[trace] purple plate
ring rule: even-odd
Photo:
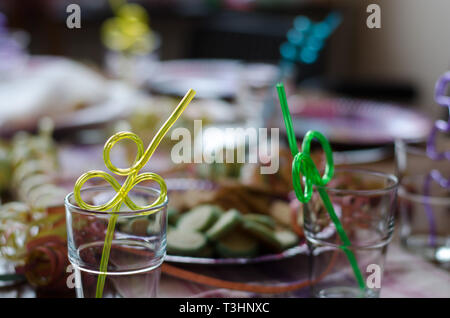
[[[422,141],[426,139],[432,128],[432,121],[425,115],[413,110],[393,104],[361,100],[340,98],[305,98],[295,95],[288,100],[293,118],[293,125],[297,134],[303,135],[309,130],[318,130],[327,136],[331,142],[346,144],[371,145],[392,143],[397,139],[403,139],[413,141]]]

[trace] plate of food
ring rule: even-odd
[[[273,193],[257,187],[234,182],[230,184],[216,184],[210,181],[194,179],[168,179],[167,184],[169,191],[167,242],[167,254],[165,261],[175,263],[204,264],[246,264],[280,260],[307,252],[307,248],[301,233],[296,232],[291,222],[293,216],[288,199],[280,193]],[[131,229],[140,228],[142,224],[126,225]]]
[[[203,180],[186,180],[168,180],[169,193],[167,251],[166,261],[180,263],[211,264],[242,264],[272,261],[287,258],[307,251],[303,236],[296,233],[291,223],[293,217],[288,199],[283,193],[275,193],[256,186],[247,185],[237,182],[218,184]]]

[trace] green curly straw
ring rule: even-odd
[[[315,184],[326,209],[336,228],[338,235],[343,243],[340,247],[345,253],[350,263],[360,289],[365,291],[365,285],[363,277],[357,263],[354,253],[348,248],[351,244],[350,240],[345,232],[341,223],[335,212],[330,199],[326,191],[323,187],[330,181],[333,176],[334,172],[333,156],[330,144],[324,135],[317,131],[308,131],[305,136],[302,145],[302,152],[299,152],[297,145],[291,117],[288,106],[284,86],[281,82],[276,85],[282,111],[287,133],[289,146],[294,159],[292,165],[292,172],[294,191],[299,201],[305,204],[312,198],[313,186]],[[323,176],[321,177],[313,161],[310,156],[310,144],[315,137],[319,141],[324,151],[326,158],[326,168]],[[304,192],[300,180],[300,174],[304,176],[305,184]]]

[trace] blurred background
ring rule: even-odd
[[[252,210],[251,204],[239,196],[244,186],[262,205],[266,214],[274,193],[281,198],[281,223],[290,228],[290,205],[292,201],[291,159],[275,86],[277,82],[284,82],[298,142],[309,129],[320,130],[331,141],[336,165],[362,166],[391,173],[406,173],[406,157],[409,144],[419,147],[425,159],[425,144],[436,119],[448,120],[448,109],[437,105],[434,98],[436,80],[450,68],[450,2],[446,0],[171,0],[0,0],[0,203],[0,286],[12,286],[4,295],[35,295],[33,290],[68,291],[60,282],[64,263],[50,271],[35,264],[50,262],[29,244],[40,237],[66,262],[65,222],[50,215],[56,214],[64,218],[63,200],[81,174],[92,169],[104,169],[102,153],[105,140],[117,131],[130,130],[142,138],[145,147],[190,87],[197,91],[196,98],[173,127],[186,127],[195,135],[194,120],[201,119],[204,127],[280,128],[280,150],[267,156],[279,156],[280,168],[275,175],[261,175],[259,168],[268,162],[266,157],[252,164],[174,164],[169,156],[174,143],[168,134],[144,170],[156,172],[168,180],[169,187],[193,190],[232,180],[237,188],[228,188],[217,194],[219,202],[243,202],[242,210]],[[122,142],[111,151],[115,166],[128,167],[135,158],[136,148],[132,143]],[[228,147],[227,140],[205,134],[194,141],[205,149]],[[371,13],[366,9],[373,2],[381,7],[381,28],[369,28],[366,22]],[[179,206],[192,208],[201,201],[189,191]],[[442,225],[448,224],[448,189],[441,189],[447,205],[442,217]],[[243,144],[234,143],[231,152],[243,147],[247,154],[254,152],[244,139]],[[440,149],[448,149],[448,136],[440,133],[438,141]],[[313,156],[317,165],[323,168],[323,154],[318,150]],[[448,227],[443,226],[447,243],[447,258],[432,261],[448,264]],[[399,142],[403,145],[403,156],[394,153]],[[54,234],[64,241],[55,249]],[[28,287],[16,288],[14,284],[25,280]],[[443,171],[448,172],[448,162],[440,161]],[[430,286],[439,275],[435,275],[426,279]],[[194,185],[179,180],[203,181]],[[426,167],[438,167],[436,160]],[[76,9],[80,8],[80,20],[76,16]],[[68,27],[78,22],[80,27]],[[227,136],[238,141],[239,136]]]
[[[343,23],[331,40],[320,62],[302,77],[319,78],[335,90],[344,90],[346,94],[364,95],[381,99],[403,99],[431,113],[437,113],[432,105],[434,82],[443,71],[449,67],[450,42],[444,35],[450,26],[446,17],[450,4],[444,0],[435,0],[425,3],[419,0],[375,1],[382,7],[382,29],[370,29],[364,26],[367,16],[366,7],[374,1],[345,0],[341,1],[250,0],[210,1],[195,0],[183,1],[148,1],[139,1],[149,12],[151,28],[162,38],[159,54],[161,60],[188,58],[228,58],[249,61],[277,61],[279,57],[279,48],[297,15],[305,14],[313,18],[322,17],[332,10],[339,10],[343,17]],[[22,29],[28,33],[29,38],[28,51],[33,54],[63,55],[98,65],[104,65],[104,47],[99,39],[99,30],[103,21],[113,14],[107,0],[85,1],[14,1],[4,0],[0,5],[1,10],[8,16],[10,27]],[[67,16],[65,9],[69,3],[78,3],[82,9],[82,28],[69,30],[65,25]]]

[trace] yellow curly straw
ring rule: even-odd
[[[98,170],[89,171],[80,176],[76,182],[74,188],[74,197],[79,207],[87,210],[96,211],[106,211],[111,210],[112,215],[109,221],[99,269],[100,274],[97,282],[96,297],[101,299],[106,278],[107,268],[115,226],[117,219],[117,213],[124,202],[131,210],[146,210],[165,202],[167,194],[167,188],[163,178],[156,174],[152,173],[144,173],[138,174],[151,157],[164,136],[179,117],[194,97],[195,91],[190,89],[170,116],[154,137],[147,149],[144,151],[143,141],[136,134],[129,132],[120,132],[115,134],[107,140],[104,147],[103,154],[105,165],[109,170],[117,175],[124,176],[128,176],[122,186],[111,175],[106,172]],[[101,205],[92,205],[85,202],[81,197],[81,189],[84,184],[92,178],[102,178],[110,184],[117,193],[113,198],[106,203]],[[119,141],[129,138],[137,145],[137,154],[134,164],[128,168],[118,168],[113,165],[110,159],[110,152],[113,146]],[[158,198],[149,205],[143,206],[136,205],[128,196],[130,190],[142,181],[154,181],[158,183],[160,187],[160,194]]]

